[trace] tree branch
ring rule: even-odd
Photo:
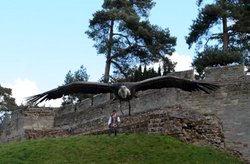
[[[126,36],[122,34],[117,33],[113,33],[113,36],[117,36],[115,35],[120,36],[126,39],[129,45],[131,46],[131,43],[128,37],[129,36]]]
[[[147,46],[139,45],[130,45],[132,46],[128,46],[127,48],[122,49],[117,53],[115,54],[110,58],[114,59],[118,57],[122,57],[124,55],[129,53],[134,52],[133,49],[143,48],[147,48]]]
[[[207,39],[205,44],[203,45],[207,46],[209,41],[212,40],[216,40],[214,39],[218,40],[222,38],[221,37],[220,35],[222,34],[213,34],[212,36]]]
[[[122,68],[119,64],[112,60],[111,63],[114,64],[117,69],[126,77],[127,74],[124,72]]]

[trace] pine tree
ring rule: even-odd
[[[71,70],[67,73],[65,77],[64,84],[69,84],[73,82],[82,81],[88,81],[89,77],[89,74],[88,76],[86,68],[82,65],[78,70],[73,73],[72,72]],[[85,99],[89,97],[91,97],[91,95],[81,94],[73,94],[65,97],[63,97],[63,100],[62,105],[64,105],[76,103],[80,102]]]
[[[218,41],[215,46],[219,46],[222,42],[222,50],[227,51],[227,50],[244,49],[249,49],[249,44],[250,37],[246,37],[250,35],[250,15],[249,17],[250,11],[250,1],[246,0],[215,0],[214,4],[208,4],[201,8],[197,18],[190,27],[190,32],[186,38],[187,45],[188,44],[190,48],[194,42],[199,46],[208,46],[209,41],[213,40]],[[222,32],[219,33],[209,32],[210,29],[218,24],[222,24]],[[198,0],[198,6],[201,7],[202,0]],[[205,35],[205,45],[203,43]],[[228,22],[235,22],[229,24]]]
[[[202,77],[204,68],[208,66],[221,66],[230,64],[235,63],[241,64],[242,63],[246,64],[250,64],[250,20],[249,22],[250,16],[249,15],[250,11],[249,9],[250,1],[244,0],[215,0],[214,4],[208,4],[201,8],[201,9],[196,20],[194,20],[190,28],[190,32],[186,39],[187,44],[191,47],[193,43],[197,43],[198,46],[205,48],[201,51],[197,51],[197,55],[194,60],[192,64],[197,70],[199,73],[200,77]],[[209,33],[210,29],[218,24],[222,24],[222,32],[216,33]],[[198,0],[198,6],[201,6],[202,0]],[[218,42],[212,42],[212,45],[209,45],[211,39]],[[205,36],[205,45],[203,42]]]
[[[150,63],[159,60],[167,54],[171,55],[175,48],[173,48],[176,44],[176,38],[171,36],[168,29],[163,29],[159,26],[150,24],[148,20],[149,12],[155,4],[152,0],[113,0],[104,0],[102,7],[103,9],[93,14],[93,19],[90,20],[89,30],[86,32],[90,38],[96,42],[95,46],[99,54],[104,54],[106,58],[106,62],[104,78],[104,83],[109,81],[111,65],[122,74],[126,77],[128,70],[134,67],[139,63],[149,64]]]
[[[159,65],[157,73],[157,76],[161,76],[161,66]]]
[[[16,110],[18,106],[17,105],[15,102],[15,98],[12,97],[12,89],[3,87],[0,84],[0,111],[11,111]]]

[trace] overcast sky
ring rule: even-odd
[[[93,46],[94,42],[84,33],[88,29],[89,19],[92,19],[92,14],[101,8],[103,0],[9,0],[0,0],[0,85],[5,87],[12,88],[13,94],[18,104],[24,103],[23,98],[29,96],[52,89],[64,83],[65,76],[69,70],[73,71],[78,70],[82,64],[87,69],[87,73],[91,76],[89,81],[98,81],[104,72],[105,63],[105,59],[103,55],[97,55],[96,50]],[[164,28],[169,28],[171,35],[177,37],[177,42],[176,51],[170,59],[178,62],[176,71],[191,69],[190,64],[195,54],[193,48],[188,50],[188,46],[185,42],[185,37],[189,32],[189,28],[193,20],[197,18],[198,9],[196,5],[196,0],[177,0],[173,1],[167,0],[155,0],[156,4],[150,13],[150,22]],[[49,104],[56,104],[53,102]]]

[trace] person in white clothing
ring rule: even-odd
[[[110,116],[108,121],[109,131],[109,135],[111,135],[111,133],[114,133],[115,137],[117,135],[117,131],[118,125],[120,122],[120,118],[117,114],[117,111],[115,110],[113,110],[112,114]]]

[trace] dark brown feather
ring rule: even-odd
[[[30,103],[35,103],[37,104],[47,100],[56,99],[61,97],[65,95],[68,95],[76,93],[89,94],[108,93],[114,92],[111,89],[110,84],[101,83],[89,82],[75,82],[67,85],[59,86],[59,87],[48,91],[43,93],[32,96],[27,98],[27,102]]]
[[[219,88],[217,85],[209,83],[192,80],[180,78],[172,76],[160,76],[158,77],[152,78],[138,82],[136,83],[134,87],[136,92],[138,91],[142,91],[150,89],[172,88],[177,88],[182,89],[182,90],[191,92],[194,91],[198,91],[200,90],[205,92],[208,93]]]

